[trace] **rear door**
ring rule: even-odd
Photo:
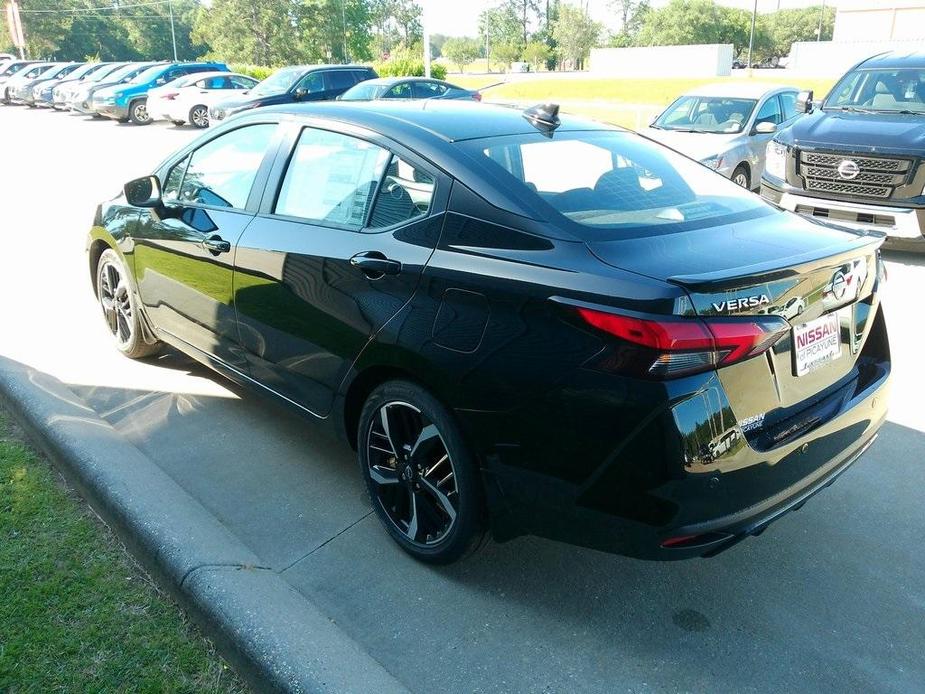
[[[238,345],[233,293],[233,263],[235,243],[253,218],[260,195],[259,190],[252,198],[252,190],[257,182],[266,176],[269,165],[268,153],[278,126],[273,122],[246,125],[223,133],[207,141],[172,164],[164,174],[163,187],[164,208],[143,213],[134,235],[134,263],[139,292],[147,314],[159,330],[207,355],[240,369],[247,368]]]
[[[332,70],[324,72],[325,88],[324,99],[333,99],[342,94],[356,83],[354,75],[356,71],[348,70]]]
[[[259,214],[239,240],[235,264],[235,299],[242,341],[255,378],[321,417],[330,411],[335,393],[349,368],[372,336],[410,300],[439,237],[450,181],[405,149],[366,132],[343,128],[328,130],[295,125],[271,175]]]

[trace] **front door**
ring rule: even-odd
[[[144,213],[135,233],[134,262],[139,293],[147,314],[159,331],[237,368],[247,367],[238,344],[233,302],[233,264],[235,244],[252,219],[255,206],[248,209],[252,188],[277,126],[273,124],[254,124],[224,133],[190,152],[168,170],[163,183],[164,207]]]
[[[235,266],[235,299],[241,336],[255,378],[318,415],[325,416],[331,409],[333,398],[348,369],[372,336],[409,301],[437,242],[446,205],[448,180],[407,153],[399,154],[380,141],[317,128],[306,128],[292,134],[294,144],[285,166],[280,166],[278,187],[272,175],[268,189],[279,192],[261,205],[261,211],[239,240]]]

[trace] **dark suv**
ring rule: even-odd
[[[301,65],[281,68],[257,85],[243,96],[239,96],[217,103],[210,111],[210,123],[216,124],[228,116],[246,110],[257,107],[306,101],[322,101],[335,99],[353,86],[366,80],[377,78],[377,73],[370,67],[359,65]]]
[[[844,226],[885,231],[888,245],[903,249],[925,250],[925,60],[925,53],[885,53],[870,58],[853,67],[833,88],[822,104],[813,104],[811,92],[803,92],[798,99],[798,111],[808,114],[780,132],[768,146],[765,171],[761,183],[761,196],[780,207],[807,216],[824,219]]]

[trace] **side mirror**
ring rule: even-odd
[[[305,98],[308,94],[308,90],[300,87],[294,90],[293,95],[295,100],[299,101]]]
[[[805,90],[799,92],[796,99],[796,111],[800,114],[810,113],[813,109],[814,106],[813,101],[813,90]]]
[[[124,185],[123,189],[127,202],[134,207],[153,208],[161,206],[162,202],[160,182],[157,177],[152,175],[132,180]]]
[[[767,134],[774,133],[777,129],[777,125],[771,122],[766,121],[757,124],[754,129],[755,134]]]

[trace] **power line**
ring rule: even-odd
[[[116,4],[109,6],[105,6],[82,8],[59,9],[53,10],[20,10],[20,14],[67,14],[91,12],[112,11],[117,12],[138,7],[146,7],[164,5],[169,5],[172,0],[153,0],[149,2],[142,2],[125,5],[120,5]]]

